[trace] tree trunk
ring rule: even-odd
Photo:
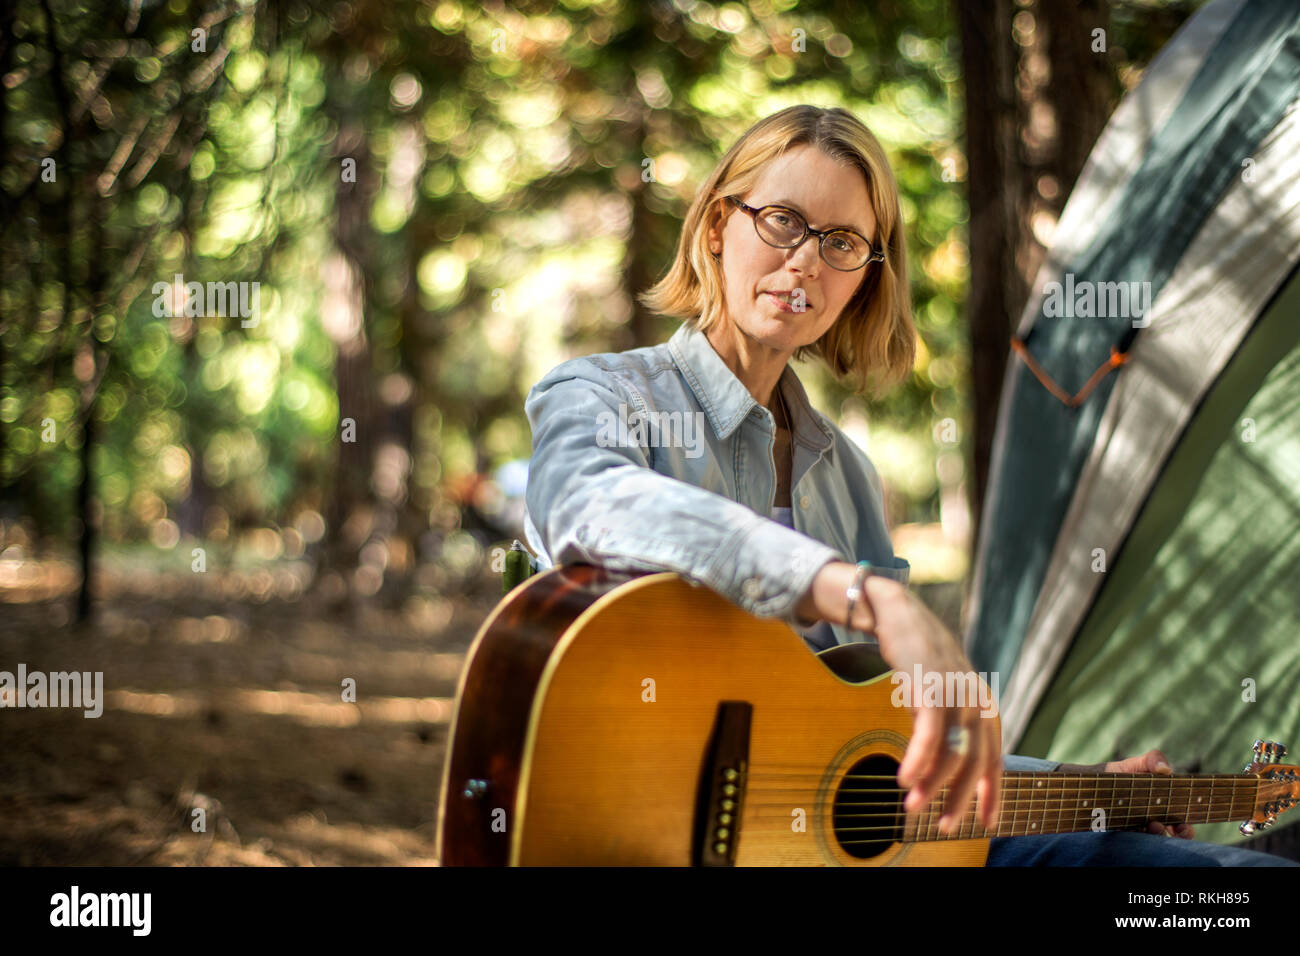
[[[1112,109],[1114,77],[1110,59],[1094,46],[1093,31],[1107,25],[1107,0],[1082,0],[1073,4],[1035,2],[1018,7],[1012,0],[956,0],[965,81],[971,280],[967,310],[971,349],[973,420],[972,542],[978,541],[1003,381],[1006,375],[1010,340],[1045,252],[1032,224],[1040,214],[1057,219]]]
[[[971,282],[967,307],[971,354],[973,420],[972,450],[974,479],[971,483],[972,541],[978,540],[982,505],[986,491],[1000,392],[1007,364],[1010,328],[1026,296],[1026,286],[1014,259],[1021,228],[1019,201],[1024,175],[1017,134],[1020,118],[1015,83],[1018,55],[1011,35],[1012,0],[953,0],[962,44],[962,66],[965,79],[965,126],[970,227],[969,250]]]
[[[356,118],[340,116],[335,156],[356,159],[356,182],[339,181],[334,236],[337,252],[325,264],[327,328],[338,346],[335,370],[340,419],[334,487],[326,517],[326,564],[346,575],[356,567],[359,548],[369,535],[374,519],[370,480],[377,440],[372,353],[366,330],[365,251],[368,234],[367,212],[377,184],[363,126]],[[346,436],[355,440],[345,441],[345,422],[350,418],[354,424]]]

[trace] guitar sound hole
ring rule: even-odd
[[[841,780],[832,806],[832,828],[842,849],[854,858],[867,859],[882,854],[902,838],[905,815],[903,804],[905,793],[896,783],[898,763],[886,755],[873,755],[857,762]]]

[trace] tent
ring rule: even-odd
[[[1073,191],[1022,317],[1003,389],[964,638],[975,668],[1001,676],[1004,750],[1079,763],[1100,762],[1160,747],[1180,771],[1235,772],[1248,763],[1255,738],[1279,741],[1294,749],[1284,763],[1300,763],[1300,164],[1300,4],[1292,0],[1214,0],[1183,25],[1110,119]],[[1299,833],[1296,811],[1267,833],[1277,851]],[[1198,839],[1240,842],[1235,824],[1198,827]]]

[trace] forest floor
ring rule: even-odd
[[[67,623],[73,600],[55,585],[52,599],[11,587],[0,592],[0,670],[103,672],[102,716],[90,718],[78,709],[0,709],[0,865],[281,865],[434,864],[437,799],[457,680],[469,643],[495,600],[490,591],[479,600],[451,599],[398,612],[369,609],[330,611],[328,601],[277,596],[254,578],[197,594],[178,575],[168,579],[148,572],[104,575],[94,627],[84,632]],[[343,681],[355,680],[356,703],[343,701]]]
[[[90,718],[79,709],[4,707],[0,720],[0,865],[435,865],[437,803],[457,682],[466,651],[498,595],[487,585],[477,597],[408,602],[400,612],[350,604],[338,610],[318,594],[298,595],[291,579],[265,572],[206,575],[199,589],[193,577],[115,563],[100,576],[95,622],[85,631],[70,624],[76,573],[70,564],[26,562],[21,575],[0,573],[0,670],[103,672],[102,716]],[[355,703],[342,700],[345,680],[355,680]]]

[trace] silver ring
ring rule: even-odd
[[[947,736],[947,741],[948,749],[959,756],[963,756],[966,754],[969,742],[969,731],[964,727],[954,727],[949,729]]]

